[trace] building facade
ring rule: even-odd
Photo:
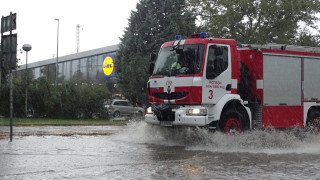
[[[97,83],[109,85],[112,84],[114,85],[115,74],[114,69],[114,60],[118,49],[118,45],[113,45],[105,47],[91,50],[69,55],[58,57],[58,64],[56,58],[49,59],[28,64],[26,70],[26,65],[19,66],[15,72],[15,76],[25,76],[27,70],[29,78],[34,79],[41,77],[46,77],[50,81],[54,82],[61,83],[72,80],[76,80],[77,82],[90,83]],[[58,69],[56,74],[56,68]]]

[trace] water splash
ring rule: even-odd
[[[125,130],[116,135],[117,139],[137,143],[171,146],[183,146],[189,150],[200,150],[214,152],[243,152],[256,153],[279,154],[295,153],[302,154],[304,153],[309,154],[320,154],[320,136],[303,131],[300,129],[295,129],[283,131],[271,129],[265,130],[254,130],[245,132],[235,136],[218,132],[212,133],[205,129],[197,128],[164,128],[162,127],[149,125],[142,121],[132,121]]]

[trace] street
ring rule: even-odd
[[[211,133],[201,129],[169,129],[150,126],[143,122],[133,122],[126,126],[69,126],[21,127],[14,127],[14,135],[13,142],[9,142],[9,137],[0,139],[0,179],[303,179],[320,179],[320,137],[309,133],[302,136],[296,136],[296,132],[272,131],[254,131],[241,134],[237,136],[231,136],[219,133]],[[0,127],[0,134],[8,134],[9,127]]]

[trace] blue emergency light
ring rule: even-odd
[[[200,34],[200,38],[207,38],[207,33],[205,32],[201,32]]]
[[[181,35],[175,35],[175,40],[181,40]]]
[[[206,32],[200,32],[202,33],[197,33],[191,34],[191,38],[207,38],[208,36]]]

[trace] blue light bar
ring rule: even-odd
[[[207,33],[205,32],[201,32],[200,37],[201,38],[207,38]]]
[[[181,35],[175,35],[175,40],[181,40]]]

